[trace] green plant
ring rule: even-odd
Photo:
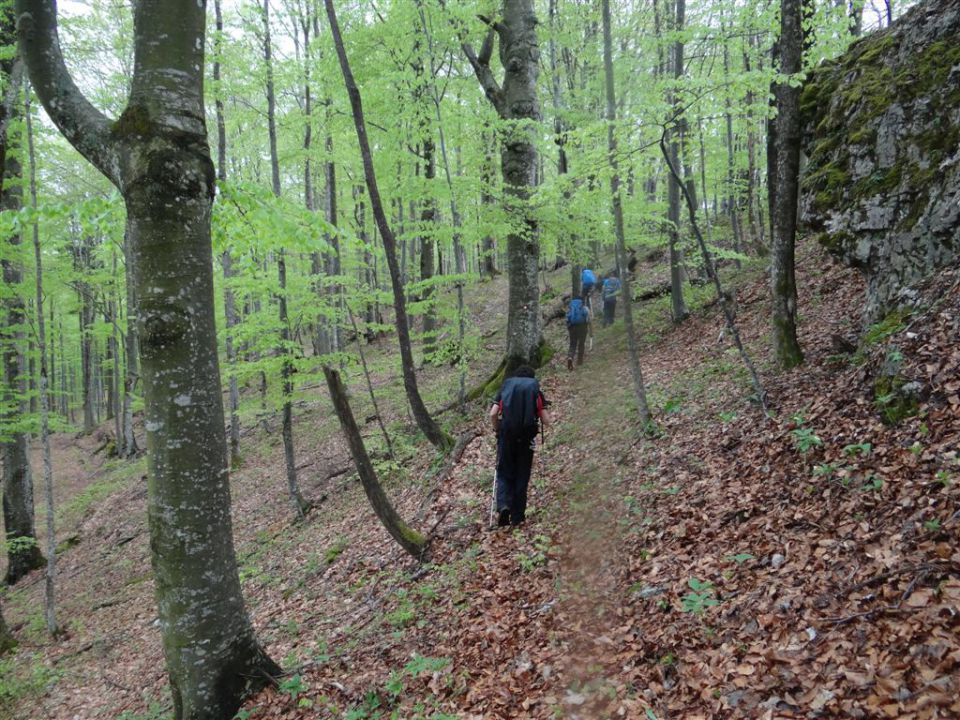
[[[860,489],[864,491],[879,491],[883,486],[883,480],[879,477],[873,474],[868,475],[864,484]]]
[[[813,474],[815,477],[822,478],[826,480],[831,480],[838,469],[838,466],[834,463],[822,463],[814,466],[813,470]]]
[[[547,554],[551,546],[551,537],[541,534],[539,534],[533,538],[533,545],[532,552],[528,553],[518,553],[517,558],[521,568],[526,572],[529,572],[536,568],[546,564],[547,560]]]
[[[803,427],[799,427],[791,431],[791,435],[793,439],[794,444],[801,453],[805,454],[814,448],[822,446],[823,442],[819,436],[817,436],[811,428]]]
[[[923,525],[925,529],[929,532],[933,533],[938,532],[941,528],[941,523],[939,519],[932,519],[924,522]]]
[[[278,691],[289,696],[291,700],[296,701],[299,696],[309,691],[309,686],[300,674],[296,674],[280,682],[277,687]]]
[[[726,560],[727,559],[734,562],[739,565],[756,558],[752,554],[748,553],[738,553],[738,554],[727,556]]]
[[[386,621],[396,628],[400,628],[412,623],[416,616],[416,613],[407,591],[402,589],[395,592],[399,601],[397,607],[385,615]]]
[[[843,449],[844,455],[850,457],[858,454],[862,456],[868,456],[872,450],[872,443],[863,443],[848,444]]]
[[[935,475],[936,482],[940,483],[944,489],[948,487],[952,481],[952,477],[948,471],[944,470],[939,470]]]
[[[730,411],[722,411],[717,414],[722,423],[726,424],[730,423],[737,418],[737,413]]]
[[[707,608],[717,606],[719,603],[715,596],[715,591],[713,585],[710,581],[701,581],[696,578],[690,578],[687,583],[692,591],[682,597],[682,608],[684,612],[688,612],[698,615],[702,614]]]

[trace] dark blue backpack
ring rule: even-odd
[[[500,391],[500,407],[501,421],[500,430],[504,438],[519,441],[529,441],[536,437],[539,429],[539,412],[540,388],[539,383],[535,378],[519,377],[512,377],[505,380]]]
[[[581,298],[575,298],[571,300],[566,317],[567,325],[570,326],[583,324],[587,322],[588,318],[588,313]]]

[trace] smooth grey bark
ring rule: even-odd
[[[279,290],[277,299],[280,328],[281,379],[283,400],[281,433],[284,450],[288,496],[297,518],[303,519],[311,507],[300,491],[297,474],[293,430],[292,401],[293,389],[293,365],[291,335],[287,303],[287,277],[285,249],[281,247],[277,256],[277,266]],[[279,199],[281,195],[280,169],[277,145],[276,104],[270,24],[270,0],[263,0],[263,52],[266,74],[267,117],[271,172],[271,183],[274,197]]]
[[[70,142],[120,189],[126,204],[130,247],[134,260],[148,452],[148,515],[159,618],[175,717],[179,720],[225,720],[233,716],[243,698],[279,674],[279,667],[260,649],[244,606],[233,545],[225,432],[216,342],[210,219],[216,181],[204,124],[203,91],[205,4],[183,0],[134,4],[134,73],[127,107],[119,120],[112,122],[85,99],[71,79],[60,52],[54,1],[16,0],[20,49],[39,97],[51,119]]]
[[[776,165],[775,192],[771,218],[772,234],[770,261],[774,353],[781,368],[788,369],[803,363],[803,354],[797,338],[796,318],[797,312],[797,291],[795,273],[795,243],[797,228],[800,150],[800,120],[799,107],[800,87],[792,87],[787,81],[775,85],[777,109],[776,126]],[[781,0],[781,29],[779,43],[781,76],[788,78],[794,76],[801,71],[804,39],[802,0]]]
[[[395,322],[400,350],[404,387],[415,421],[428,440],[437,448],[446,449],[452,445],[452,440],[437,424],[430,415],[419,393],[411,347],[404,289],[401,283],[396,251],[396,241],[385,214],[377,184],[363,113],[360,93],[353,76],[344,48],[332,0],[325,0],[325,6],[339,62],[350,101],[356,131],[361,152],[365,179],[375,220],[380,231],[389,271],[394,298]]]
[[[490,29],[478,54],[467,42],[462,47],[487,98],[502,120],[501,160],[505,208],[514,221],[507,237],[507,263],[509,278],[507,341],[504,364],[507,373],[523,364],[539,367],[543,342],[538,275],[539,267],[539,226],[531,207],[531,200],[537,181],[538,154],[534,140],[541,117],[537,89],[540,51],[536,28],[535,0],[503,0],[499,20],[483,18]],[[498,83],[489,64],[497,38],[499,42],[499,57],[504,70],[502,83]]]
[[[611,17],[609,0],[602,0],[603,48],[606,106],[608,156],[611,169],[610,187],[616,242],[617,263],[620,268],[625,269],[627,261],[626,252],[624,222],[617,152],[618,147],[615,129],[616,123],[616,99],[613,70]],[[628,358],[641,425],[646,426],[650,420],[650,413],[646,396],[632,312],[632,285],[628,273],[621,272],[624,320],[628,344]]]
[[[682,288],[683,279],[682,266],[683,260],[680,248],[681,192],[681,178],[671,173],[668,177],[669,260],[671,284],[671,304],[672,318],[675,323],[681,322],[690,315],[685,303]],[[670,51],[670,63],[674,80],[678,82],[684,71],[684,44],[679,35],[685,25],[685,0],[676,0],[673,16],[669,25],[677,37],[672,44]],[[680,137],[683,132],[683,106],[679,93],[675,87],[670,91],[668,101],[672,107],[672,120],[674,124],[669,133],[670,161],[676,169],[680,167]]]
[[[23,401],[25,383],[22,347],[27,308],[18,290],[23,280],[23,270],[19,262],[5,254],[1,261],[4,286],[8,291],[2,305],[5,325],[0,352],[3,368],[3,405],[9,408],[0,418],[5,439],[0,445],[3,464],[3,519],[8,551],[8,564],[5,580],[11,586],[32,570],[43,566],[44,559],[37,541],[34,520],[33,484],[29,458],[29,435],[20,425],[26,411],[26,405]],[[0,121],[3,131],[0,138],[0,209],[16,214],[22,206],[22,168],[18,155],[19,149],[14,147],[10,129],[22,116],[19,95],[22,86],[17,56],[0,60],[0,70],[8,83],[17,85],[9,104],[5,102],[0,109]],[[4,45],[13,43],[13,18],[7,8],[0,17],[0,36]],[[7,238],[7,243],[16,249],[23,239],[15,234]]]
[[[127,314],[126,319],[126,332],[124,336],[125,369],[122,414],[123,414],[122,427],[123,434],[122,455],[128,458],[133,457],[139,453],[134,427],[134,414],[133,407],[136,389],[139,379],[139,368],[137,324],[137,305],[134,284],[134,276],[131,266],[133,255],[128,248],[128,241],[125,232],[124,243]]]
[[[58,635],[59,631],[56,619],[55,585],[56,571],[56,547],[54,486],[53,469],[51,453],[49,420],[50,402],[46,348],[47,340],[43,304],[42,259],[38,220],[31,224],[35,265],[35,290],[36,332],[39,364],[38,373],[38,387],[40,418],[40,436],[43,467],[48,561],[45,574],[45,619],[48,633],[52,636]],[[31,90],[26,88],[24,104],[29,162],[29,186],[31,206],[35,212],[37,207],[36,159],[31,112]]]
[[[229,423],[228,442],[231,467],[237,467],[241,461],[240,448],[240,425],[239,408],[240,400],[238,382],[236,371],[237,361],[237,354],[234,337],[235,329],[239,322],[235,296],[231,281],[234,275],[231,251],[228,246],[222,253],[221,262],[224,278],[223,287],[226,331],[225,336],[225,355],[229,367],[228,390]],[[217,138],[217,181],[222,184],[227,178],[227,147],[225,113],[222,85],[222,70],[223,24],[221,0],[214,0],[215,22],[213,78],[215,85],[214,91]]]
[[[427,546],[427,539],[405,523],[393,507],[379,482],[374,468],[364,445],[363,440],[349,404],[347,392],[336,370],[325,365],[324,372],[332,401],[357,469],[364,490],[377,516],[388,532],[404,550],[417,560],[422,560]]]

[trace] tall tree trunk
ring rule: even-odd
[[[437,219],[436,204],[431,196],[423,199],[420,220],[424,233],[420,238],[420,282],[425,283],[419,297],[426,305],[423,317],[423,353],[428,354],[434,352],[437,329],[436,312],[434,306],[434,289],[429,283],[433,280],[436,268],[436,244],[433,236]],[[429,122],[426,123],[428,128],[422,138],[421,154],[423,159],[424,176],[428,189],[436,177],[435,145],[429,134]]]
[[[24,335],[25,305],[20,293],[23,278],[21,264],[5,254],[1,264],[6,297],[3,302],[5,326],[2,350],[4,407],[10,408],[0,417],[0,424],[5,425],[1,447],[3,464],[3,519],[8,552],[7,584],[14,584],[32,570],[43,566],[44,560],[36,539],[32,477],[29,459],[29,436],[19,425],[25,413],[22,345]],[[0,138],[0,210],[16,214],[22,206],[22,168],[11,135],[12,126],[21,116],[19,100],[20,74],[19,61],[15,56],[0,60],[0,69],[6,82],[17,84],[17,90],[12,94],[13,102],[0,108],[0,117],[4,130]],[[0,44],[7,46],[13,43],[14,21],[10,8],[0,9]],[[22,238],[16,234],[6,239],[10,246],[18,247]]]
[[[50,405],[46,359],[46,330],[43,306],[42,259],[38,221],[34,219],[32,227],[35,267],[36,324],[39,365],[39,374],[40,436],[43,468],[46,518],[47,552],[48,559],[45,576],[45,617],[48,633],[53,637],[59,633],[55,608],[56,547],[54,486],[50,439],[49,417]],[[25,94],[25,110],[29,166],[29,184],[31,208],[37,210],[36,162],[31,111],[31,90],[27,88]],[[118,374],[116,365],[114,371],[115,378]],[[114,278],[117,265],[114,261]],[[116,364],[116,351],[113,358]]]
[[[760,173],[757,162],[757,147],[758,143],[754,106],[756,99],[753,90],[748,90],[745,97],[746,109],[746,119],[748,126],[747,146],[748,156],[747,201],[751,240],[758,256],[763,257],[768,253],[766,244],[765,231],[758,191],[761,185],[760,180]],[[744,70],[748,75],[751,71],[751,57],[755,44],[755,36],[751,33],[747,39],[747,48],[744,52]]]
[[[771,251],[771,275],[773,334],[774,351],[779,365],[786,370],[803,363],[803,355],[798,341],[796,328],[797,296],[794,261],[798,203],[800,146],[799,88],[784,82],[776,85],[777,114],[776,123],[776,181],[772,220],[773,232]],[[782,75],[789,78],[800,72],[803,52],[802,0],[781,0],[781,30],[779,43]]]
[[[385,214],[377,185],[362,107],[360,93],[352,74],[344,48],[332,0],[324,0],[338,58],[350,101],[363,162],[364,173],[374,217],[381,234],[393,290],[395,313],[395,321],[400,349],[404,386],[411,409],[418,426],[430,442],[438,448],[447,449],[451,444],[451,440],[430,415],[419,393],[409,334],[406,304],[396,254],[396,241]]]
[[[234,275],[231,251],[228,246],[222,253],[221,260],[224,278],[223,286],[226,330],[225,337],[225,352],[228,365],[229,451],[231,467],[235,467],[241,462],[240,445],[239,389],[237,375],[237,355],[234,337],[235,329],[239,322],[234,290],[231,281]],[[221,0],[214,0],[215,19],[214,56],[213,72],[217,139],[217,180],[222,183],[227,180],[227,145],[222,83],[223,25]]]
[[[683,288],[682,255],[680,247],[681,192],[679,180],[672,174],[668,178],[668,219],[670,224],[669,239],[669,259],[671,283],[671,298],[672,318],[675,323],[682,322],[689,315],[682,292]],[[673,77],[676,85],[683,76],[684,68],[684,42],[678,38],[684,27],[685,19],[685,0],[675,0],[674,16],[670,25],[677,38],[673,42],[670,55]],[[683,118],[684,111],[679,91],[676,86],[670,91],[669,99],[672,109],[674,127],[670,131],[670,160],[674,167],[680,168],[680,144],[679,139],[682,134]]]
[[[277,267],[279,288],[278,301],[278,311],[280,326],[280,341],[282,397],[282,425],[281,434],[283,443],[289,499],[296,515],[302,519],[310,509],[310,505],[302,495],[298,483],[293,432],[292,402],[293,388],[293,364],[290,327],[287,302],[287,277],[285,248],[280,248],[277,258]],[[271,166],[271,181],[274,197],[279,199],[281,195],[280,171],[277,144],[276,105],[269,12],[270,0],[263,0],[263,50],[266,74],[267,119]]]
[[[624,223],[617,152],[616,123],[616,103],[612,55],[612,38],[610,5],[609,0],[602,0],[603,47],[605,78],[607,132],[609,161],[611,169],[610,187],[616,239],[617,262],[620,268],[625,269],[627,264]],[[650,415],[639,358],[639,353],[632,313],[632,288],[629,276],[626,272],[621,272],[624,318],[628,344],[630,370],[641,424],[646,427],[650,420]]]
[[[397,543],[415,559],[421,560],[427,545],[427,539],[403,521],[393,507],[380,484],[350,407],[346,389],[341,381],[337,371],[325,365],[324,372],[331,398],[359,474],[362,486],[378,518]]]
[[[119,120],[113,122],[90,104],[72,81],[61,55],[53,1],[16,0],[21,50],[46,113],[73,145],[121,190],[125,201],[136,286],[148,449],[148,515],[160,628],[170,680],[174,714],[178,720],[221,720],[232,717],[244,697],[281,672],[258,645],[243,602],[233,544],[225,432],[216,340],[210,219],[216,178],[207,143],[202,93],[205,4],[181,0],[134,4],[134,73],[128,106]]]
[[[129,240],[125,232],[124,242],[126,293],[127,309],[125,342],[125,367],[123,409],[123,437],[122,450],[123,456],[129,458],[135,456],[139,451],[134,430],[134,415],[133,408],[136,386],[139,380],[138,335],[137,336],[138,308],[135,292],[135,277],[132,267],[134,256],[129,247]]]
[[[512,221],[507,240],[507,263],[509,274],[509,293],[505,373],[523,364],[539,366],[541,362],[542,336],[538,274],[539,268],[539,226],[531,207],[531,200],[537,181],[538,154],[535,143],[536,129],[541,118],[537,90],[539,47],[534,0],[503,0],[499,20],[485,19],[490,29],[478,55],[466,42],[463,49],[486,95],[505,125],[501,142],[501,168],[505,189],[505,208]],[[500,55],[504,69],[502,85],[495,79],[490,64],[495,37],[499,37]]]
[[[493,133],[482,132],[481,139],[484,150],[483,160],[480,173],[481,193],[481,206],[492,206],[495,202],[495,197],[493,192],[495,167],[493,157],[495,138]],[[481,243],[481,250],[480,273],[492,278],[498,273],[496,260],[497,252],[495,237],[488,232],[483,235]]]

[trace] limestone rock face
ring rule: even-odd
[[[814,70],[805,84],[801,100],[804,154],[807,159],[801,178],[800,223],[831,251],[865,273],[868,283],[864,321],[873,323],[895,308],[909,303],[917,296],[912,287],[935,270],[960,257],[960,0],[926,0],[885,30],[860,39],[843,56]]]

